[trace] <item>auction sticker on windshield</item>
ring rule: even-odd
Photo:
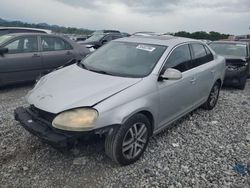
[[[146,45],[139,45],[135,48],[138,49],[151,52],[155,50],[155,47],[150,46]]]

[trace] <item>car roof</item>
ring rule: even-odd
[[[0,30],[26,30],[35,31],[39,31],[49,34],[53,32],[50,30],[45,29],[33,28],[19,27],[0,27]]]
[[[175,46],[181,43],[192,42],[196,42],[200,43],[202,42],[194,39],[193,39],[181,37],[177,37],[169,35],[161,35],[159,36],[134,36],[117,39],[114,41],[126,42],[139,43],[152,44],[166,46]]]
[[[62,35],[51,34],[43,33],[35,33],[26,32],[22,33],[10,33],[5,35],[9,35],[14,37],[21,36],[25,36],[29,35],[34,36],[32,35],[37,36],[37,35],[44,36],[56,36],[65,37]]]

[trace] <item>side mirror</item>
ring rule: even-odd
[[[103,40],[102,43],[103,45],[107,43],[108,41],[107,40]]]
[[[171,68],[166,69],[165,72],[159,77],[163,80],[165,79],[168,80],[178,80],[182,78],[182,74],[179,70]]]
[[[0,48],[0,55],[4,55],[4,54],[8,53],[9,49],[8,51],[8,48]]]

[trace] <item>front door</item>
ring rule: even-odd
[[[36,78],[40,73],[42,66],[42,60],[41,55],[38,49],[38,43],[37,36],[23,36],[13,40],[3,46],[3,47],[8,48],[9,52],[0,57],[0,81],[3,85],[4,84],[34,80],[36,79]]]
[[[193,107],[195,101],[194,99],[196,88],[196,77],[195,73],[193,69],[188,70],[188,65],[191,61],[191,57],[190,50],[188,44],[184,44],[174,49],[166,62],[162,71],[162,73],[168,68],[174,68],[182,72],[182,78],[178,80],[166,80],[158,82],[159,95],[160,99],[159,112],[159,126],[163,126],[168,123],[174,120],[183,114],[184,114]]]

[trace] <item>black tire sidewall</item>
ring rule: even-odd
[[[209,110],[212,110],[216,105],[218,101],[220,91],[221,85],[218,81],[213,85],[213,86],[210,92],[208,99],[205,104],[205,108]],[[216,85],[218,86],[219,91],[217,95],[216,101],[213,106],[212,104],[211,106],[210,102],[211,98],[210,99],[211,93]]]

